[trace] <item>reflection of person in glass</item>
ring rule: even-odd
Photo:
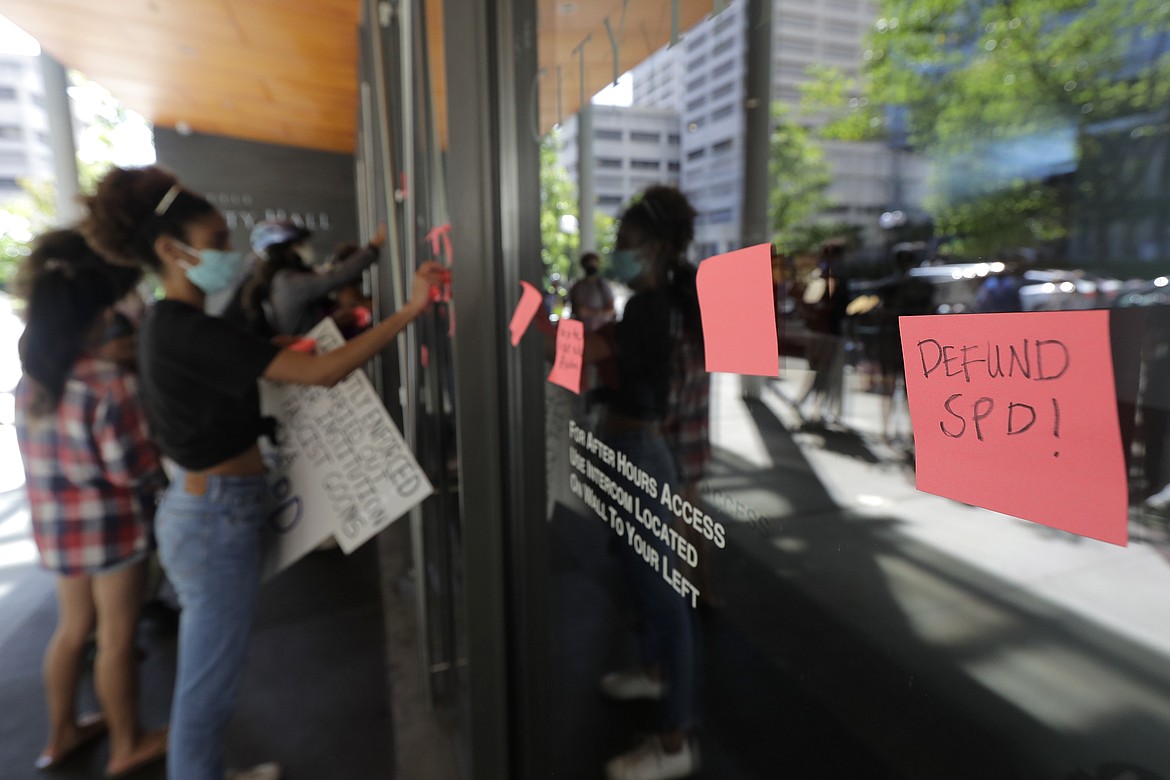
[[[918,263],[913,249],[895,246],[894,257],[896,273],[878,283],[877,292],[880,301],[878,313],[878,361],[880,366],[883,419],[883,436],[890,439],[897,432],[894,423],[895,401],[899,393],[905,394],[905,369],[899,329],[899,317],[931,314],[934,310],[934,287],[927,281],[909,273]]]
[[[622,215],[614,256],[614,272],[634,290],[610,341],[595,351],[593,359],[611,357],[616,365],[616,384],[610,388],[608,412],[602,425],[603,438],[656,481],[658,494],[666,483],[676,490],[679,484],[675,457],[661,427],[670,414],[672,387],[680,384],[675,367],[683,344],[701,344],[701,330],[694,269],[684,257],[693,236],[694,209],[677,189],[653,186]],[[641,665],[637,669],[610,673],[602,679],[602,691],[617,699],[651,698],[662,701],[661,731],[633,750],[610,761],[606,769],[610,780],[686,777],[697,770],[697,754],[690,735],[696,724],[698,699],[692,605],[668,585],[659,569],[653,568],[624,541],[616,544],[622,570],[632,590],[640,620]],[[627,518],[670,567],[677,568],[678,554],[665,542],[655,537],[632,518]],[[662,508],[657,496],[639,489],[642,507]],[[669,522],[668,512],[662,511],[662,522]]]
[[[822,247],[820,262],[806,286],[802,301],[802,312],[808,331],[807,360],[813,373],[805,390],[797,404],[803,416],[807,402],[812,404],[811,412],[806,416],[813,421],[830,421],[842,415],[843,365],[844,354],[842,333],[848,299],[847,283],[842,274],[845,256],[845,245],[838,241],[829,241]]]
[[[609,322],[613,320],[615,311],[613,294],[607,281],[599,274],[600,258],[595,252],[588,252],[582,255],[580,261],[585,277],[574,282],[568,296],[573,318],[583,321],[587,331],[596,331]]]

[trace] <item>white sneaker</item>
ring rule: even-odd
[[[659,680],[653,679],[641,669],[610,672],[601,678],[600,685],[602,693],[613,699],[622,700],[646,699],[655,700],[662,700],[664,692],[664,684]]]
[[[225,780],[279,780],[281,776],[281,770],[279,765],[273,762],[269,762],[246,769],[234,770],[229,769],[225,774]]]
[[[1148,510],[1161,513],[1164,513],[1170,510],[1170,484],[1167,484],[1158,492],[1145,499],[1144,505]]]
[[[665,780],[688,777],[698,770],[698,751],[690,739],[685,740],[681,750],[674,753],[666,752],[658,735],[647,738],[638,748],[612,759],[606,766],[606,773],[608,780]]]

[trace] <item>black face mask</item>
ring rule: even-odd
[[[597,274],[599,269],[595,266],[585,266],[584,269],[586,276],[593,276]]]

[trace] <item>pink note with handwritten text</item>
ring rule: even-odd
[[[1127,544],[1128,501],[1126,469],[1119,427],[1107,311],[1077,311],[901,317],[899,321],[909,402],[914,432],[918,489],[1120,546]]]
[[[523,290],[521,298],[517,305],[510,322],[511,344],[517,346],[521,338],[527,330],[540,306],[541,302],[541,295],[529,282],[520,281]]]
[[[548,378],[549,381],[580,395],[583,366],[584,338],[585,340],[584,323],[577,320],[563,319],[558,322],[556,345],[556,352],[554,366]]]
[[[778,345],[772,275],[770,245],[762,244],[704,260],[699,265],[697,278],[698,294],[702,319],[707,371],[778,377]]]

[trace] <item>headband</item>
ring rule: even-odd
[[[162,217],[167,211],[181,192],[182,188],[178,183],[168,189],[155,208],[154,213],[156,217]]]

